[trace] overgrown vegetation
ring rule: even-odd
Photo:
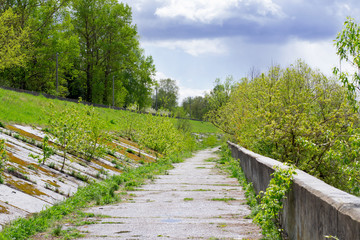
[[[340,65],[342,60],[351,64],[354,68],[352,74],[346,71],[342,71],[341,68],[335,67],[333,70],[334,74],[338,76],[341,82],[343,83],[347,90],[348,98],[356,110],[359,111],[359,105],[358,98],[360,86],[360,75],[358,71],[360,64],[360,27],[352,17],[348,17],[344,24],[343,30],[339,32],[336,39],[336,44],[337,54],[340,58]]]
[[[94,182],[90,179],[75,171],[67,173],[81,180],[89,183],[88,187],[80,188],[76,194],[65,201],[37,214],[27,219],[19,219],[7,226],[2,233],[3,238],[20,239],[26,239],[35,233],[44,231],[50,227],[54,227],[54,234],[65,235],[71,233],[66,233],[61,229],[56,229],[56,222],[65,216],[81,208],[97,204],[106,204],[121,200],[118,191],[119,187],[125,190],[131,190],[140,185],[147,179],[153,179],[155,174],[163,173],[172,167],[171,163],[180,161],[184,155],[180,153],[194,150],[196,146],[195,140],[188,131],[176,128],[176,122],[173,118],[148,115],[143,115],[127,112],[108,109],[98,109],[80,104],[66,103],[55,100],[48,100],[42,97],[37,97],[0,90],[0,98],[5,98],[9,105],[5,108],[7,112],[13,103],[25,104],[27,109],[25,122],[35,124],[40,118],[48,133],[52,135],[51,140],[51,147],[58,148],[57,154],[64,153],[62,167],[56,166],[54,162],[49,163],[49,167],[63,169],[69,153],[70,154],[90,160],[104,152],[102,148],[107,146],[102,141],[110,141],[120,135],[137,141],[140,149],[150,148],[158,152],[158,160],[154,163],[147,163],[142,160],[140,166],[133,169],[122,165],[123,174],[111,176],[104,170],[98,173],[107,176],[103,182]],[[122,123],[126,117],[133,122],[130,131],[125,131],[127,125]],[[16,121],[12,116],[22,115],[20,106],[18,111],[7,117],[6,121]],[[48,139],[44,139],[40,147],[44,149],[50,148]],[[45,164],[48,155],[34,157],[39,159],[39,163]],[[123,148],[125,152],[131,154],[138,154],[132,150]],[[34,105],[26,100],[28,98],[35,99]],[[60,190],[49,185],[46,187],[54,191]],[[1,95],[1,91],[11,93]],[[105,152],[112,152],[107,148]],[[43,107],[39,110],[39,106]]]
[[[90,161],[94,157],[101,156],[103,147],[103,139],[105,135],[104,125],[96,112],[94,107],[78,104],[79,105],[72,104],[59,111],[57,111],[51,104],[50,110],[49,132],[54,136],[58,145],[63,152],[63,160],[61,172],[65,166],[66,156],[68,153],[73,152],[80,154],[87,160]]]
[[[311,69],[303,61],[299,61],[284,70],[277,66],[272,67],[269,72],[251,80],[245,78],[234,85],[228,102],[219,108],[211,112],[209,116],[213,123],[230,135],[234,141],[251,150],[278,160],[292,164],[336,187],[356,195],[360,195],[360,154],[360,132],[359,117],[346,97],[346,89],[339,85],[335,79],[329,79],[319,72]]]
[[[224,144],[221,149],[220,153],[221,157],[218,161],[220,167],[228,171],[232,177],[237,178],[245,191],[245,195],[247,199],[247,203],[250,207],[252,212],[249,217],[262,228],[263,239],[270,240],[282,240],[282,230],[279,224],[279,218],[283,205],[283,199],[286,198],[286,194],[290,189],[292,182],[292,177],[295,173],[294,167],[289,167],[288,169],[278,168],[276,170],[272,175],[272,179],[270,182],[268,187],[265,192],[260,192],[259,195],[256,195],[251,183],[248,183],[238,161],[232,158],[229,148]]]

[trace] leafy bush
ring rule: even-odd
[[[139,143],[160,153],[167,155],[176,152],[180,152],[186,150],[191,150],[194,148],[195,142],[191,135],[177,129],[172,120],[168,117],[164,117],[154,116],[150,114],[146,114],[143,119],[142,123],[138,125],[137,135],[136,137]]]
[[[214,147],[219,144],[219,142],[216,135],[212,134],[208,136],[203,139],[203,145],[207,147]]]

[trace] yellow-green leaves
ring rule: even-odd
[[[185,141],[185,134],[176,128],[173,122],[167,117],[160,117],[147,114],[142,123],[138,127],[138,132],[137,137],[140,143],[154,150],[166,155],[177,151],[181,151],[186,148],[184,147]]]
[[[356,174],[360,169],[359,165],[360,155],[355,153],[360,151],[360,146],[353,141],[360,133],[359,117],[353,110],[346,97],[346,89],[338,84],[335,80],[326,78],[321,72],[311,70],[302,60],[284,70],[279,67],[272,67],[267,74],[263,74],[251,81],[243,79],[232,92],[229,102],[213,113],[212,120],[234,138],[241,145],[254,151],[281,161],[291,163],[303,170],[337,187],[352,193],[359,194],[360,179]],[[350,176],[352,180],[350,184],[348,180]]]
[[[17,25],[17,21],[18,15],[14,14],[11,8],[4,12],[0,16],[0,70],[4,69],[8,67],[17,66],[23,66],[27,60],[27,56],[24,48],[28,43],[29,29],[21,29],[21,27]]]
[[[51,133],[56,137],[56,141],[63,152],[63,161],[61,171],[64,167],[67,153],[72,152],[85,155],[90,162],[92,158],[101,154],[102,140],[104,137],[104,131],[103,124],[98,115],[93,107],[81,105],[70,104],[62,110],[60,112],[53,108],[51,114],[50,123],[51,129]]]

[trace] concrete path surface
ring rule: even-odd
[[[87,212],[110,216],[102,219],[96,224],[80,226],[79,230],[87,233],[86,239],[206,239],[261,239],[260,229],[252,223],[252,219],[245,219],[250,212],[243,192],[236,179],[228,177],[217,169],[214,162],[205,160],[218,157],[213,149],[200,151],[182,163],[176,164],[174,169],[169,171],[168,175],[160,176],[152,183],[142,186],[139,191],[129,192],[135,195],[131,201],[105,206],[91,208]]]

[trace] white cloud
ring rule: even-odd
[[[214,54],[219,55],[227,53],[227,48],[221,39],[192,39],[190,40],[168,40],[164,41],[144,42],[143,45],[146,46],[152,46],[166,48],[171,50],[175,50],[179,49],[185,52],[190,55],[195,56],[206,54]]]
[[[327,75],[332,75],[332,69],[339,64],[339,58],[336,53],[336,49],[333,42],[331,40],[321,41],[315,41],[311,42],[297,39],[294,39],[282,48],[282,55],[284,60],[290,63],[294,63],[295,60],[301,58],[314,69],[318,68],[321,72]]]
[[[205,93],[208,93],[212,90],[210,89],[198,89],[190,88],[183,86],[179,86],[179,101],[178,99],[179,105],[183,102],[184,99],[188,97],[205,96]]]
[[[157,1],[163,3],[161,7],[157,8],[155,15],[164,18],[171,18],[182,17],[191,21],[205,23],[222,23],[222,21],[234,17],[246,19],[259,22],[264,20],[262,18],[270,16],[283,18],[285,15],[282,11],[281,7],[271,0],[194,0],[173,0],[169,1],[161,0]]]
[[[169,77],[165,74],[162,72],[156,72],[155,77],[154,76],[155,80],[157,80],[158,81],[162,79],[168,79]]]

